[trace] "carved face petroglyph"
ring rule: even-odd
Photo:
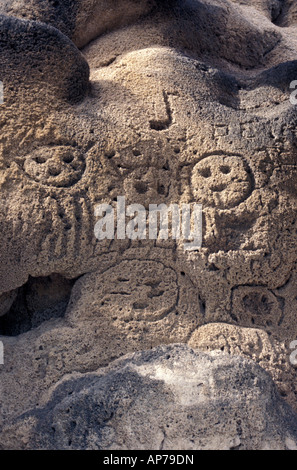
[[[220,209],[226,209],[234,207],[242,202],[250,195],[252,188],[252,184],[250,171],[243,159],[237,156],[230,156],[214,155],[203,159],[194,167],[192,177],[192,185],[194,198],[205,207],[216,207]]]
[[[273,67],[275,60],[273,56],[267,58],[266,40],[271,48],[278,48],[273,27],[265,37],[258,31],[252,55],[245,34],[241,39],[242,54],[232,56],[238,67],[246,65],[252,77],[245,82],[235,68],[232,73],[223,62],[211,66],[220,56],[229,61],[229,49],[217,42],[218,50],[209,46],[210,55],[207,61],[200,44],[213,40],[212,21],[220,22],[215,8],[206,13],[202,4],[194,8],[192,20],[174,8],[167,19],[163,6],[149,17],[143,19],[141,28],[127,15],[128,28],[120,30],[120,25],[108,34],[98,38],[83,49],[84,59],[66,37],[35,22],[36,44],[32,44],[29,22],[4,18],[2,27],[4,31],[14,28],[22,33],[24,50],[30,54],[44,42],[51,45],[53,77],[46,77],[37,51],[22,79],[15,77],[21,91],[8,88],[3,109],[2,193],[4,218],[3,233],[4,258],[1,269],[0,292],[8,292],[24,283],[28,276],[47,275],[52,272],[65,273],[72,278],[95,268],[102,253],[117,251],[117,243],[97,243],[94,237],[94,205],[99,202],[113,202],[118,195],[126,195],[131,203],[145,204],[196,202],[202,204],[205,218],[204,240],[201,252],[193,253],[190,265],[205,266],[201,274],[212,284],[209,267],[215,267],[218,276],[225,278],[227,266],[232,274],[232,286],[248,284],[252,277],[255,284],[272,288],[279,287],[285,283],[295,263],[295,255],[289,246],[288,226],[295,230],[294,213],[295,209],[294,180],[296,172],[292,107],[287,99],[285,87],[275,87],[275,77],[294,73],[286,65],[276,73]],[[184,33],[182,40],[173,31],[166,40],[156,22],[157,18],[164,27],[178,20]],[[195,40],[194,28],[204,16],[208,18],[209,30]],[[268,103],[259,101],[264,89],[267,100],[277,103],[274,117],[264,115]],[[265,62],[269,73],[257,73],[258,58]],[[5,52],[8,61],[16,60],[8,47],[14,48],[12,39]],[[187,258],[178,245],[179,262],[188,264]],[[195,280],[205,299],[204,282],[201,278]],[[36,92],[26,89],[26,72]],[[88,83],[85,59],[90,63],[91,75]],[[226,29],[225,36],[231,50],[233,40]],[[68,49],[67,64],[63,64],[63,48]],[[20,98],[22,106],[16,115],[16,98]],[[12,262],[13,268],[8,272],[2,267]],[[13,76],[7,64],[6,73],[8,78]],[[75,97],[76,104],[72,104],[71,92]],[[14,4],[13,13],[21,11]]]
[[[82,152],[70,146],[58,146],[54,147],[45,147],[32,152],[24,161],[24,173],[35,181],[49,186],[62,187],[70,187],[77,183],[81,178],[84,172],[85,168],[84,156]]]

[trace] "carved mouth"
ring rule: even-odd
[[[224,184],[220,184],[216,185],[210,186],[210,190],[214,192],[221,192],[225,190],[227,186]]]

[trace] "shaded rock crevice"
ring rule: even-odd
[[[30,277],[27,283],[18,289],[14,294],[14,300],[8,311],[0,317],[0,336],[17,336],[34,329],[41,325],[42,323],[50,320],[64,317],[75,280],[69,280],[57,274],[54,274],[46,277],[34,278]]]

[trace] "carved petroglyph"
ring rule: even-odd
[[[292,1],[225,0],[190,2],[175,0],[169,2],[77,0],[61,2],[3,0],[0,4],[0,16],[2,77],[5,99],[0,108],[0,312],[5,344],[5,365],[0,369],[4,419],[10,419],[46,400],[47,390],[66,374],[91,372],[125,354],[169,343],[182,342],[211,349],[210,340],[231,354],[242,352],[267,369],[290,404],[297,408],[294,375],[284,367],[287,343],[297,338],[296,307],[297,215],[296,108],[290,101],[290,83],[297,79],[295,5]],[[101,202],[115,206],[118,196],[125,196],[127,204],[141,204],[147,209],[150,204],[203,204],[203,240],[201,249],[186,254],[181,240],[96,240],[94,208]],[[71,285],[61,309],[56,311],[56,299],[45,316],[32,308],[18,309],[21,292],[27,300],[29,285],[47,284],[53,275]],[[22,324],[20,311],[33,317],[32,327]],[[18,315],[19,328],[13,328],[14,315]],[[231,326],[210,328],[214,322]]]
[[[70,187],[77,183],[81,178],[85,169],[85,165],[84,157],[81,151],[69,146],[59,146],[55,147],[48,147],[40,148],[32,152],[29,156],[25,158],[24,165],[24,170],[26,174],[35,181],[49,186],[62,187]]]
[[[272,292],[262,287],[241,286],[234,289],[232,295],[232,310],[237,319],[238,323],[244,326],[267,327],[275,327],[279,326],[282,316],[282,303],[283,299],[279,298]]]

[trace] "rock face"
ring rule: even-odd
[[[282,397],[296,409],[296,370],[287,358],[293,351],[289,349],[288,345],[276,340],[264,330],[255,328],[244,328],[232,325],[219,323],[219,324],[214,323],[201,326],[195,330],[188,342],[188,345],[195,349],[198,349],[206,352],[218,350],[233,355],[238,355],[253,360],[269,373],[277,386],[278,390]]]
[[[0,365],[1,411],[3,426],[27,412],[38,409],[46,391],[75,371],[87,375],[126,354],[180,342],[202,351],[227,350],[232,364],[234,354],[250,358],[270,373],[283,398],[297,411],[295,367],[290,361],[290,343],[297,338],[296,307],[297,175],[295,81],[297,77],[297,3],[290,0],[237,0],[165,1],[136,0],[0,1],[0,32],[1,80],[4,86],[4,103],[0,105],[0,339],[4,346],[4,365]],[[164,205],[202,204],[203,214],[202,248],[186,252],[183,239],[138,237],[97,240],[94,230],[98,221],[97,204],[108,204],[115,210],[119,196],[126,198],[126,205]],[[244,446],[264,446],[264,435],[258,440],[246,442]],[[274,445],[284,447],[283,438]],[[84,446],[77,436],[76,447]],[[22,437],[15,445],[25,445]]]
[[[160,347],[147,352],[134,354],[117,361],[106,369],[100,369],[95,373],[82,375],[75,374],[57,383],[42,406],[23,415],[11,426],[4,430],[4,440],[12,449],[15,436],[23,449],[96,449],[197,450],[216,449],[220,450],[249,449],[297,449],[297,426],[296,417],[289,408],[278,396],[274,385],[267,373],[251,361],[219,352],[208,354],[197,352],[181,344],[169,347]]]
[[[167,3],[163,1],[147,0],[110,0],[106,2],[105,0],[65,0],[61,1],[43,0],[0,0],[0,9],[1,13],[14,16],[18,18],[26,18],[51,25],[57,28],[67,36],[79,47],[84,47],[87,43],[108,31],[119,28],[131,23],[155,9],[157,4]]]

